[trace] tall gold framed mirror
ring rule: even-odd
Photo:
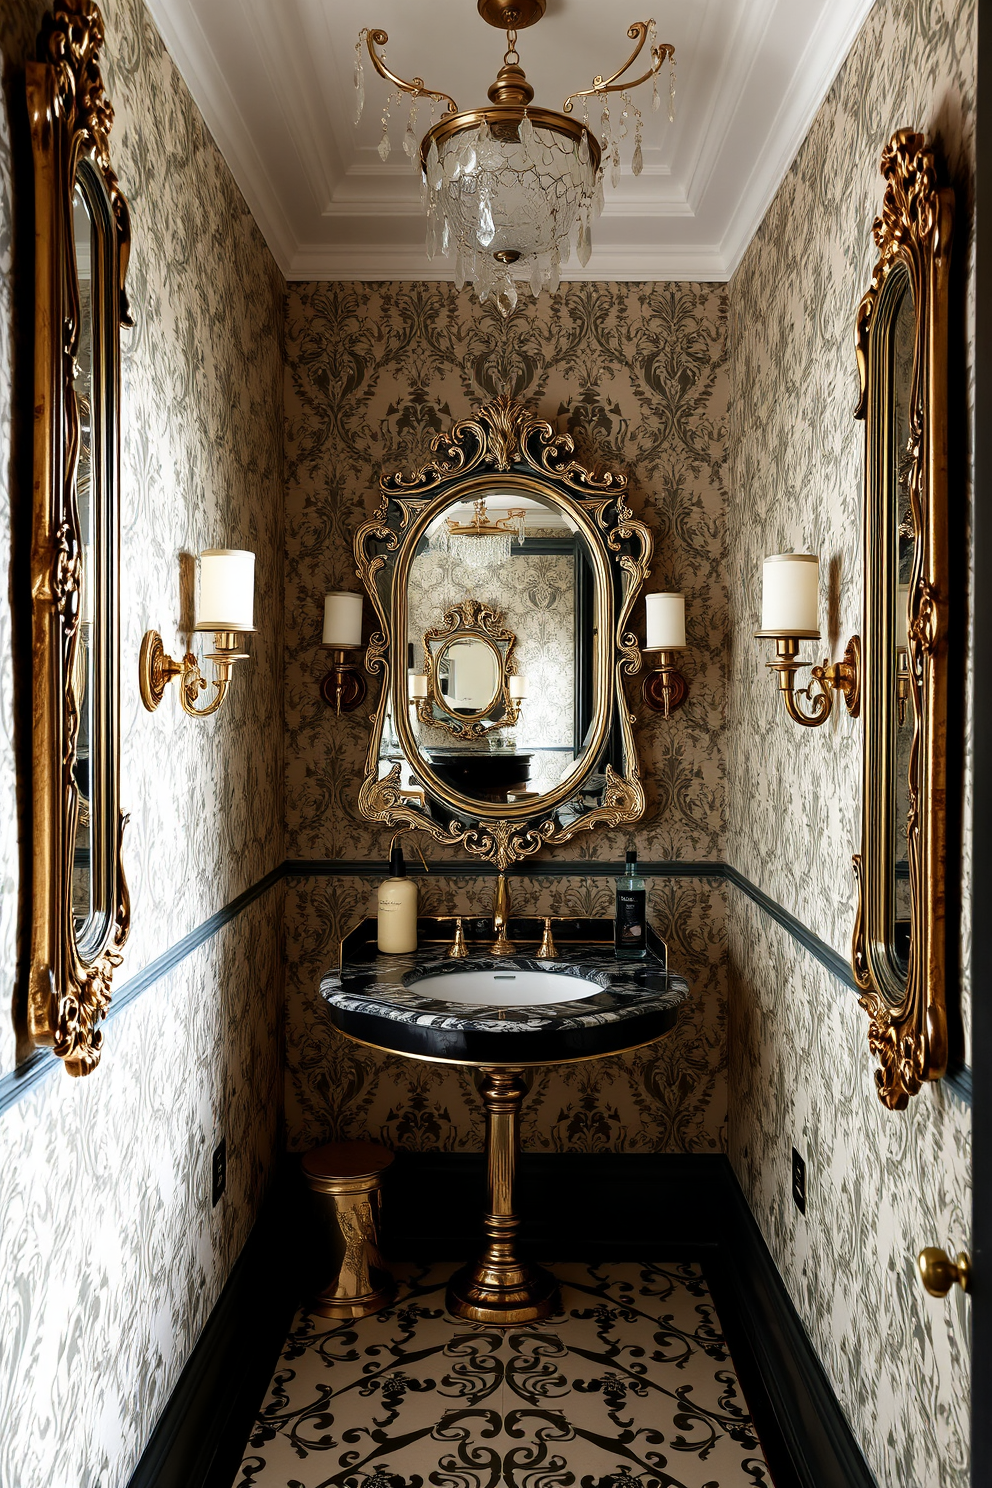
[[[923,136],[908,129],[895,133],[882,155],[881,170],[887,182],[882,212],[872,228],[880,256],[857,316],[856,341],[861,390],[857,415],[865,420],[864,607],[863,647],[863,816],[861,852],[855,859],[859,899],[852,960],[862,1005],[869,1014],[869,1044],[880,1065],[875,1077],[881,1101],[891,1109],[902,1109],[925,1082],[944,1075],[948,1057],[946,1004],[947,694],[948,690],[947,325],[954,193],[938,186],[933,154]]]
[[[640,819],[645,801],[623,680],[639,671],[642,657],[630,624],[633,605],[651,568],[652,536],[626,504],[626,477],[592,472],[575,460],[573,441],[517,402],[504,396],[434,439],[431,459],[413,474],[393,473],[382,478],[380,507],[355,535],[355,565],[375,607],[380,627],[371,639],[365,664],[383,678],[358,805],[367,819],[422,830],[440,844],[456,846],[501,868],[602,824],[617,827]],[[465,721],[437,742],[439,667],[459,638],[476,648],[465,658],[466,706],[448,710]],[[424,629],[424,615],[445,615],[437,636]],[[423,674],[414,670],[421,637],[429,654]],[[479,633],[482,614],[490,634],[463,635],[467,616]]]
[[[64,0],[44,22],[36,60],[25,69],[35,186],[35,354],[34,505],[32,521],[33,801],[32,953],[28,1001],[29,1030],[35,1042],[52,1047],[72,1075],[87,1074],[99,1061],[104,1017],[129,924],[129,904],[121,862],[119,671],[119,475],[120,326],[130,324],[124,286],[130,239],[128,210],[110,163],[108,138],[114,114],[103,88],[99,63],[104,38],[101,14],[92,0]]]

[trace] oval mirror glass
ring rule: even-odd
[[[598,617],[589,544],[574,518],[555,501],[496,482],[449,502],[428,525],[410,565],[406,593],[409,681],[416,754],[409,762],[413,786],[425,784],[421,761],[450,789],[474,801],[512,806],[538,801],[584,773],[596,709]]]

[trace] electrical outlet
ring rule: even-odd
[[[795,1205],[800,1212],[805,1215],[806,1209],[806,1165],[804,1160],[794,1147],[792,1153],[792,1194]]]
[[[212,1203],[215,1207],[224,1193],[226,1185],[226,1139],[222,1139],[214,1150],[212,1162]]]

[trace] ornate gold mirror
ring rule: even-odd
[[[129,909],[119,850],[123,824],[119,803],[118,441],[121,324],[130,325],[124,288],[129,242],[129,215],[108,158],[112,114],[98,69],[104,29],[98,8],[87,0],[66,0],[46,20],[26,80],[34,162],[36,268],[34,495],[32,565],[34,862],[29,1024],[34,1040],[51,1046],[72,1074],[86,1074],[98,1063],[111,982],[128,929]]]
[[[446,610],[439,623],[423,634],[423,673],[411,677],[411,697],[416,700],[417,719],[429,729],[441,729],[461,740],[479,739],[498,730],[514,726],[519,719],[522,694],[513,658],[517,635],[504,625],[502,612],[470,597]],[[411,598],[417,592],[411,575]]]
[[[925,1081],[940,1078],[947,1066],[945,879],[946,864],[948,555],[947,530],[947,304],[954,194],[937,186],[933,155],[922,136],[904,129],[893,135],[880,164],[887,183],[882,213],[873,226],[880,257],[858,315],[856,337],[866,446],[863,667],[864,765],[862,851],[855,861],[860,899],[852,953],[863,1005],[870,1016],[869,1043],[881,1066],[875,1075],[880,1097],[889,1108],[902,1109]]]
[[[573,442],[512,399],[503,397],[434,439],[433,458],[413,475],[391,474],[381,480],[382,505],[355,536],[356,564],[382,626],[369,645],[367,667],[383,676],[360,801],[363,815],[392,827],[411,826],[505,868],[551,842],[562,842],[601,823],[616,826],[638,820],[645,803],[622,680],[640,669],[640,650],[629,628],[632,607],[651,566],[652,536],[625,504],[625,476],[592,473],[575,460]]]

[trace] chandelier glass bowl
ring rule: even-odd
[[[597,75],[591,87],[569,95],[560,113],[533,106],[534,91],[526,79],[516,49],[517,29],[534,23],[544,14],[544,0],[477,0],[483,19],[507,31],[507,49],[498,76],[488,90],[489,104],[462,112],[449,95],[428,88],[420,77],[405,81],[387,67],[383,50],[389,38],[382,30],[362,30],[356,48],[356,123],[364,101],[363,51],[366,47],[376,72],[396,88],[384,105],[380,157],[388,157],[390,106],[406,94],[412,101],[403,147],[412,160],[419,159],[427,221],[427,257],[453,257],[456,286],[471,282],[481,302],[491,297],[505,316],[517,305],[519,282],[528,285],[535,298],[545,286],[554,293],[573,248],[583,268],[592,252],[592,222],[603,208],[606,168],[615,187],[621,171],[619,142],[633,132],[632,174],[639,175],[642,167],[642,117],[628,90],[652,79],[654,108],[660,105],[657,75],[666,59],[670,70],[670,118],[674,118],[674,47],[657,43],[655,20],[633,23],[626,34],[637,43],[626,63],[607,79]],[[418,145],[415,130],[418,100],[429,100],[432,123]],[[641,76],[620,82],[647,44],[650,65]],[[600,139],[589,128],[589,98],[601,99]],[[621,93],[623,107],[617,127],[612,129],[608,94]],[[574,102],[582,99],[582,118],[574,116]],[[446,104],[438,122],[433,121],[435,107]]]

